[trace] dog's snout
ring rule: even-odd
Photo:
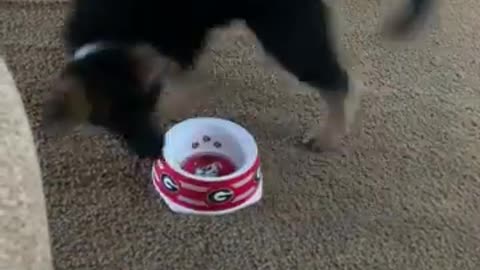
[[[149,158],[156,159],[161,157],[163,149],[164,141],[164,136],[158,131],[150,130],[147,132],[139,132],[134,136],[127,139],[127,143],[130,149],[141,158]]]

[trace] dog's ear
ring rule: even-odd
[[[63,133],[71,130],[76,127],[88,122],[92,107],[86,95],[85,89],[79,81],[71,75],[65,73],[53,83],[52,92],[44,104],[43,113],[42,125],[48,132]]]

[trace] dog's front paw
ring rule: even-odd
[[[343,149],[340,144],[340,139],[330,134],[320,133],[309,134],[305,136],[302,142],[309,150],[319,153],[326,152],[343,152]]]

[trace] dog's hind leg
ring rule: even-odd
[[[314,132],[308,135],[304,142],[314,150],[319,151],[331,150],[337,147],[340,140],[348,131],[349,125],[353,122],[359,101],[357,85],[350,78],[349,74],[339,63],[329,33],[329,18],[328,9],[322,1],[306,1],[308,4],[296,4],[292,7],[278,7],[274,10],[270,10],[267,16],[256,19],[247,20],[249,26],[256,34],[258,39],[262,44],[266,52],[272,56],[288,71],[294,75],[300,80],[319,90],[326,102],[329,110],[326,123],[323,128],[314,127]]]

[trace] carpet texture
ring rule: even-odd
[[[252,35],[238,28],[218,32],[213,37],[199,68],[210,76],[206,87],[222,89],[205,111],[194,111],[187,114],[212,115],[233,118],[251,130],[258,139],[265,170],[265,196],[261,204],[229,216],[212,218],[182,216],[171,214],[152,189],[149,177],[149,163],[136,167],[131,156],[109,135],[86,136],[77,134],[61,139],[48,139],[38,127],[41,102],[64,60],[58,33],[63,23],[66,6],[65,2],[50,0],[0,0],[1,47],[20,89],[31,120],[42,166],[54,260],[57,269],[137,269],[142,270],[185,269],[399,269],[480,269],[480,76],[480,41],[478,37],[480,6],[476,0],[453,0],[440,8],[431,32],[419,41],[399,46],[389,46],[376,34],[384,8],[376,1],[343,0],[336,3],[342,22],[341,43],[352,56],[350,65],[364,76],[367,88],[361,111],[361,122],[345,142],[348,150],[343,154],[313,154],[299,147],[298,142],[311,123],[324,119],[325,106],[316,93],[293,83],[278,70],[265,63]],[[391,1],[380,1],[382,6],[389,6]]]

